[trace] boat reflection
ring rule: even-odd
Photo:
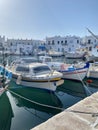
[[[14,117],[11,105],[8,97],[6,93],[3,93],[1,97],[0,98],[0,130],[10,130],[12,118]]]
[[[13,95],[14,98],[15,96],[15,102],[18,107],[23,107],[37,109],[35,110],[46,112],[52,114],[56,114],[60,112],[62,110],[58,109],[52,107],[62,108],[62,104],[60,100],[55,94],[54,92],[42,90],[42,89],[35,88],[23,87],[20,85],[20,88],[19,86],[17,87],[15,83],[16,82],[12,82],[11,86],[10,84],[10,88],[9,92]]]
[[[58,87],[57,91],[63,91],[61,92],[67,93],[73,96],[84,98],[88,96],[89,94],[90,96],[90,93],[88,89],[84,83],[80,82],[78,82],[70,80],[65,80],[64,84],[60,87]],[[84,85],[85,85],[85,86],[84,87]]]

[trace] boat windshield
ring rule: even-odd
[[[33,68],[33,72],[36,73],[45,72],[46,71],[50,71],[50,68],[47,66],[41,66]]]
[[[16,68],[16,71],[25,73],[23,72],[28,73],[29,73],[29,67],[19,66]]]

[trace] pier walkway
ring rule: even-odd
[[[83,100],[82,100],[76,104],[60,113],[49,119],[45,122],[33,128],[32,130],[98,130],[98,92],[96,93],[95,93],[88,97]]]

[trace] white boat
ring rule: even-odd
[[[17,83],[15,84],[20,84],[24,86],[39,88],[48,90],[55,91],[57,87],[58,86],[62,84],[63,84],[64,80],[61,80],[62,76],[62,73],[52,70],[48,67],[48,65],[40,63],[32,63],[30,64],[22,64],[12,65],[14,66],[10,67],[11,72],[12,70],[12,79]]]
[[[47,55],[50,56],[55,57],[59,57],[64,55],[63,52],[59,52],[54,50],[50,50]]]
[[[1,65],[0,66],[0,97],[8,87],[9,84],[11,80],[12,74],[11,72],[6,69]]]
[[[44,63],[48,64],[47,65],[55,70],[59,71],[59,72],[63,73],[63,79],[80,80],[78,81],[80,81],[84,79],[88,70],[89,66],[89,63],[85,65],[84,63],[80,63],[80,62],[76,64],[68,64],[61,62],[53,62],[52,59],[53,61],[52,57],[46,56],[41,56],[39,57],[40,61],[42,61]]]
[[[78,68],[78,65],[74,66],[75,65],[62,64],[61,69],[60,68],[59,72],[63,73],[63,79],[67,79],[81,81],[84,79],[87,73],[89,67],[89,63],[85,64],[87,65],[81,66],[81,64]]]
[[[39,51],[38,53],[37,51],[37,56],[43,56],[47,54],[46,51]]]
[[[90,63],[90,65],[87,75],[88,78],[98,79],[98,62],[93,62],[95,63]]]
[[[46,56],[40,56],[39,59],[40,62],[43,63],[47,64],[49,67],[53,69],[58,71],[60,68],[60,67],[64,62],[53,61],[53,58],[50,56],[44,55]]]
[[[81,59],[85,58],[85,56],[86,54],[82,52],[81,53],[77,52],[70,52],[66,54],[66,58],[69,59]]]

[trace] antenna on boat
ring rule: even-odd
[[[98,40],[98,38],[90,29],[86,28],[91,35]]]

